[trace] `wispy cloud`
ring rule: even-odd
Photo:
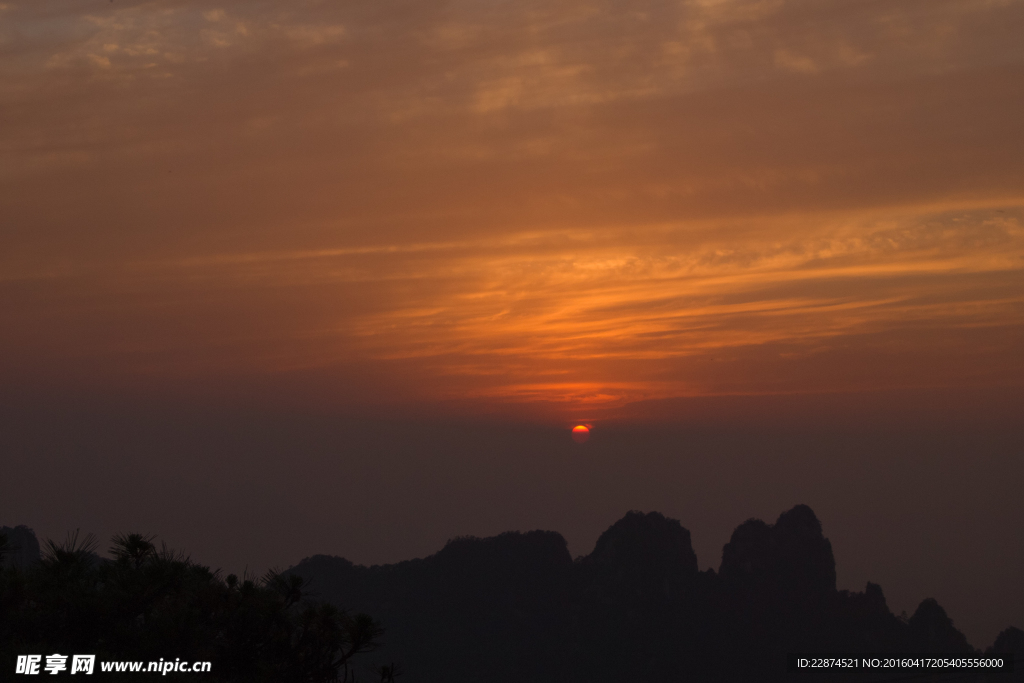
[[[397,380],[396,396],[612,406],[643,397],[1024,380],[1014,347],[1022,325],[1024,138],[1021,132],[1024,9],[1018,2],[897,0],[889,3],[740,0],[671,2],[371,3],[81,3],[7,5],[0,30],[1,182],[0,304],[13,332],[0,347],[13,369],[59,367],[66,377],[100,368],[111,376],[366,370]]]

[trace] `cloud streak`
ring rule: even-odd
[[[0,38],[0,99],[7,114],[0,138],[0,210],[5,217],[0,254],[0,305],[11,330],[0,346],[12,377],[60,376],[67,382],[233,378],[320,373],[340,403],[358,402],[377,386],[387,402],[452,400],[614,409],[631,401],[670,397],[1022,383],[1024,143],[1016,113],[1024,106],[1024,10],[1015,2],[812,2],[806,1],[330,3],[197,3],[56,3],[5,6]]]

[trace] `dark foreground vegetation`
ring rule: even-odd
[[[98,558],[91,542],[47,543],[40,554],[34,535],[22,527],[0,533],[0,552],[6,555],[0,579],[0,679],[30,680],[11,674],[17,654],[95,653],[98,659],[151,661],[170,657],[213,662],[211,674],[170,674],[170,678],[213,681],[392,681],[401,674],[401,683],[568,683],[712,681],[1022,681],[1024,670],[1011,675],[884,672],[870,676],[832,672],[821,675],[786,672],[787,652],[977,653],[935,600],[924,600],[911,617],[892,615],[879,586],[869,583],[863,592],[838,591],[832,549],[810,507],[796,506],[771,525],[753,519],[739,526],[724,549],[719,570],[699,571],[687,529],[660,514],[631,512],[601,535],[592,554],[572,560],[563,537],[553,532],[508,533],[489,539],[457,538],[434,556],[387,566],[362,567],[336,557],[312,556],[285,572],[256,579],[221,576],[136,534],[114,538],[109,561]],[[1013,654],[1023,670],[1024,631],[1010,627],[986,651]],[[110,674],[110,680],[155,680],[156,674]]]
[[[304,600],[302,578],[271,573],[259,579],[221,576],[181,555],[155,546],[150,538],[135,533],[114,538],[110,550],[113,560],[103,560],[95,554],[96,542],[73,535],[62,543],[47,542],[40,557],[35,537],[22,527],[0,534],[0,554],[8,557],[0,572],[0,680],[38,680],[38,676],[16,675],[17,655],[51,655],[96,654],[97,663],[93,675],[83,680],[180,680],[284,683],[352,680],[354,657],[375,648],[382,628],[367,615],[352,615],[331,605]],[[158,661],[162,659],[212,662],[211,673],[102,673],[98,661]],[[69,668],[55,675],[70,676]],[[45,670],[38,675],[50,680]]]

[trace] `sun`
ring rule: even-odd
[[[572,437],[575,442],[579,444],[585,443],[589,439],[590,433],[589,427],[583,424],[575,426],[572,430]]]

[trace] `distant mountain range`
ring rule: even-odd
[[[908,620],[892,615],[879,585],[868,583],[863,592],[838,591],[832,548],[811,508],[799,505],[781,515],[773,526],[754,519],[740,525],[724,548],[720,570],[699,571],[688,529],[658,513],[630,512],[601,535],[592,554],[573,560],[561,535],[551,531],[510,532],[491,538],[458,537],[433,556],[389,565],[364,567],[338,557],[319,555],[307,558],[285,572],[306,578],[310,590],[340,607],[374,615],[386,628],[384,648],[376,653],[375,662],[396,662],[404,673],[402,683],[605,682],[835,680],[836,674],[795,678],[785,672],[787,652],[900,652],[971,653],[976,652],[934,599],[924,600]],[[1010,626],[988,650],[1024,655],[1024,631]],[[891,671],[872,678],[860,676],[856,680],[896,680]],[[933,679],[915,675],[913,680],[949,680],[949,671]],[[1017,674],[992,680],[1024,680],[1024,671]]]
[[[456,537],[435,555],[390,565],[361,567],[342,558],[319,555],[305,559],[261,588],[228,576],[226,583],[206,568],[152,551],[133,565],[127,560],[102,560],[86,545],[73,552],[51,544],[43,563],[35,534],[26,527],[0,527],[4,548],[5,582],[0,602],[9,638],[22,638],[26,647],[52,640],[64,648],[75,631],[84,644],[124,635],[110,654],[128,657],[143,636],[166,646],[170,631],[196,647],[179,647],[175,655],[209,651],[217,663],[218,680],[237,680],[249,656],[279,665],[305,656],[301,637],[272,658],[261,650],[287,616],[302,633],[309,612],[287,612],[291,600],[322,599],[349,611],[368,614],[385,626],[382,648],[358,657],[359,681],[393,682],[400,671],[400,683],[624,683],[802,681],[1024,681],[1024,631],[1009,626],[986,651],[1013,654],[1019,670],[1008,676],[944,671],[927,675],[883,671],[875,677],[787,673],[785,656],[790,652],[967,654],[976,652],[934,599],[924,600],[909,619],[892,615],[879,586],[869,582],[863,592],[838,591],[832,548],[811,508],[799,505],[781,515],[773,526],[754,519],[739,525],[724,548],[719,570],[699,571],[688,530],[659,513],[630,512],[603,533],[590,555],[572,560],[564,537],[551,531],[510,532],[491,538]],[[131,633],[97,628],[89,619],[126,613]],[[178,623],[174,617],[211,602],[228,600],[204,620]],[[46,610],[94,615],[30,633],[22,629],[55,620]],[[255,606],[282,608],[260,622]],[[136,586],[133,591],[110,591],[114,579]],[[200,576],[197,584],[169,581],[171,576]],[[103,605],[100,596],[132,604]]]

